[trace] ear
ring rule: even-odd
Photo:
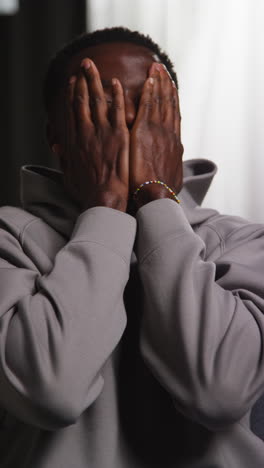
[[[51,150],[54,154],[60,158],[62,154],[63,150],[62,146],[59,142],[59,141],[56,130],[55,131],[54,125],[52,125],[50,121],[48,121],[46,127],[46,135],[49,146]]]

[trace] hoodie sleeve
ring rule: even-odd
[[[126,324],[126,317],[123,301],[123,292],[129,275],[130,261],[136,229],[136,220],[130,216],[110,208],[96,207],[86,211],[78,218],[70,240],[56,256],[53,268],[47,275],[41,275],[24,252],[18,240],[4,229],[0,231],[0,406],[24,421],[45,429],[54,429],[73,424],[87,407],[92,404],[100,393],[104,384],[101,369],[121,338]]]
[[[245,224],[234,230],[227,238],[224,253],[214,262],[206,260],[204,242],[192,229],[181,207],[171,200],[165,199],[151,202],[140,209],[137,216],[138,226],[136,249],[144,292],[144,308],[141,333],[141,350],[144,360],[154,375],[167,390],[174,400],[175,407],[187,417],[213,430],[219,430],[242,418],[264,391],[264,227]]]

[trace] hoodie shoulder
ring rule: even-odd
[[[21,234],[30,223],[39,220],[39,218],[35,216],[21,208],[17,207],[9,206],[2,206],[0,209],[0,228],[7,230],[17,238],[19,238]]]
[[[211,252],[215,253],[213,248],[213,238],[215,242],[215,246],[217,246],[219,255],[235,248],[255,241],[259,242],[260,239],[264,240],[264,225],[259,223],[254,223],[238,216],[217,214],[200,225],[197,233],[203,238],[207,246],[211,246]]]

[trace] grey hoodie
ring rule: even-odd
[[[249,430],[249,417],[251,408],[264,391],[264,226],[250,223],[240,218],[220,215],[214,210],[202,209],[200,205],[215,173],[215,167],[210,161],[194,160],[184,163],[184,187],[180,195],[181,206],[169,199],[156,200],[140,208],[136,219],[129,215],[110,208],[96,207],[80,213],[64,192],[61,173],[50,169],[26,166],[22,170],[22,208],[0,207],[0,418],[0,468],[261,468],[264,464],[264,443]]]

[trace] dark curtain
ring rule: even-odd
[[[15,15],[11,16],[0,15],[1,84],[0,121],[1,151],[0,186],[0,205],[12,204],[19,205],[19,176],[20,168],[23,164],[30,163],[56,167],[56,161],[49,150],[45,138],[45,115],[42,100],[42,82],[50,59],[62,45],[86,30],[86,0],[21,0],[19,10]]]

